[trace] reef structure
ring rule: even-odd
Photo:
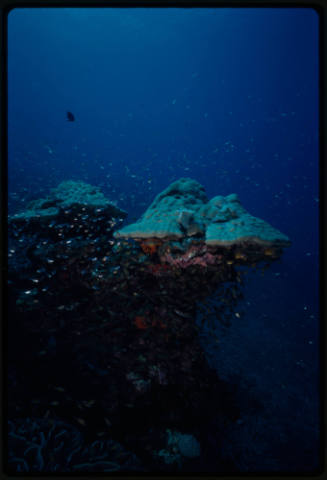
[[[107,216],[120,217],[125,218],[128,214],[119,208],[112,202],[105,197],[99,188],[81,181],[74,181],[68,180],[60,183],[57,187],[52,189],[46,198],[34,200],[28,204],[27,209],[10,217],[10,221],[14,223],[29,222],[36,222],[39,224],[45,221],[53,220],[57,219],[60,214],[67,216],[83,209],[83,215],[98,213],[102,213]]]
[[[143,251],[151,255],[158,251],[160,263],[166,263],[183,268],[192,265],[205,266],[219,262],[222,252],[233,251],[235,260],[242,262],[262,260],[266,257],[278,258],[282,252],[282,248],[290,246],[291,242],[288,237],[265,221],[252,215],[242,206],[236,193],[225,196],[216,196],[208,200],[203,186],[195,180],[188,178],[181,178],[170,185],[157,196],[138,221],[119,230],[114,234],[116,238],[132,238],[140,243]]]
[[[62,182],[45,197],[31,201],[24,210],[8,217],[9,237],[9,251],[10,275],[16,274],[22,279],[23,271],[33,266],[36,272],[38,266],[43,269],[51,267],[52,270],[58,269],[58,261],[66,271],[74,258],[78,259],[87,258],[87,250],[95,257],[99,251],[98,246],[101,242],[107,242],[111,238],[115,226],[121,224],[127,213],[105,197],[99,188],[81,181],[73,181],[69,180]]]
[[[211,369],[201,340],[216,342],[216,324],[224,325],[240,316],[238,302],[242,297],[242,272],[237,265],[252,266],[257,262],[270,262],[280,257],[283,248],[291,245],[288,237],[264,221],[248,214],[235,194],[208,200],[204,188],[196,181],[184,178],[173,183],[160,193],[139,220],[118,230],[126,213],[104,197],[97,188],[82,182],[63,182],[45,198],[30,203],[26,210],[9,218],[9,324],[10,366],[13,378],[9,398],[11,451],[9,460],[13,471],[116,471],[137,469],[138,463],[134,457],[121,463],[114,454],[107,456],[109,442],[124,445],[124,451],[135,453],[149,471],[165,471],[186,468],[201,457],[213,416],[233,416],[234,412],[216,400],[224,395],[216,370]],[[86,438],[95,441],[87,451],[79,450],[71,463],[72,439],[78,429],[83,429]],[[50,421],[69,433],[53,439]],[[15,435],[23,428],[31,432],[17,443]],[[48,458],[48,446],[57,448],[58,458]],[[26,375],[26,364],[33,375]]]

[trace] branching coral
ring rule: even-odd
[[[72,426],[61,421],[53,419],[29,418],[9,422],[8,455],[8,469],[9,473],[64,472],[96,472],[142,470],[140,462],[134,454],[126,450],[118,443],[111,439],[105,440],[97,440],[90,444],[85,444],[79,431]]]

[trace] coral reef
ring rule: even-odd
[[[76,182],[62,184],[49,196],[54,202],[38,200],[24,212],[9,219],[10,249],[9,258],[9,339],[11,386],[9,394],[10,428],[10,463],[14,471],[116,471],[137,466],[137,461],[120,461],[106,442],[112,441],[115,448],[125,458],[117,443],[143,460],[151,471],[162,471],[163,466],[153,459],[152,450],[160,451],[161,445],[151,446],[155,439],[154,431],[163,431],[170,426],[170,445],[165,444],[163,458],[175,458],[170,465],[184,466],[184,461],[202,454],[196,439],[207,429],[213,415],[232,415],[219,401],[222,383],[210,366],[200,341],[205,327],[209,344],[216,346],[215,328],[218,322],[227,327],[231,319],[240,318],[238,302],[242,297],[243,270],[238,270],[238,265],[254,267],[260,260],[268,265],[282,254],[282,245],[289,245],[280,233],[265,245],[251,239],[236,244],[208,245],[205,238],[211,225],[223,225],[246,216],[235,195],[214,198],[208,203],[203,187],[195,181],[181,179],[157,196],[149,211],[138,224],[121,229],[114,238],[114,229],[120,226],[123,215],[121,209],[100,208],[99,192],[91,187],[76,187]],[[83,203],[77,203],[79,188],[83,191]],[[87,445],[79,436],[80,429],[86,435]],[[69,458],[77,441],[79,450]],[[50,459],[49,447],[57,453]],[[58,209],[49,215],[49,208]],[[185,431],[195,435],[178,433]]]
[[[128,225],[115,233],[116,238],[129,238],[142,239],[146,238],[179,239],[186,237],[202,238],[206,245],[215,246],[221,245],[254,244],[261,244],[271,247],[275,246],[284,247],[291,245],[288,237],[264,221],[249,214],[242,206],[236,194],[231,194],[225,197],[217,196],[208,201],[203,188],[198,182],[186,177],[174,182],[155,198],[152,203],[136,223]]]
[[[96,213],[100,213],[105,216],[126,217],[127,213],[119,208],[112,202],[105,198],[99,188],[80,181],[63,181],[56,188],[52,189],[49,195],[45,198],[32,201],[27,205],[27,209],[10,217],[9,221],[14,223],[25,222],[36,222],[40,224],[55,219],[62,214],[68,218],[77,211],[82,211],[84,216]]]
[[[203,188],[198,182],[187,178],[183,178],[173,183],[157,196],[149,207],[137,222],[126,226],[115,232],[114,237],[119,238],[132,238],[139,242],[142,250],[153,258],[153,265],[150,269],[155,277],[161,276],[168,272],[162,266],[166,265],[183,270],[196,266],[203,268],[221,264],[223,259],[231,263],[250,264],[269,259],[274,260],[280,257],[283,248],[290,246],[291,242],[288,237],[264,221],[249,214],[240,203],[237,194],[231,194],[225,197],[217,196],[208,201]]]

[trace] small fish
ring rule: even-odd
[[[75,121],[75,118],[72,112],[68,111],[67,112],[67,120],[71,122]]]
[[[180,311],[181,310],[174,309],[174,312],[179,316],[183,318],[189,318],[189,315],[185,313]]]

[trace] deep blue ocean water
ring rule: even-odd
[[[226,444],[226,455],[238,458],[242,469],[252,472],[269,466],[275,471],[310,471],[318,467],[319,407],[319,244],[318,225],[319,211],[318,66],[318,15],[313,9],[251,9],[37,9],[13,9],[8,18],[8,192],[10,213],[22,210],[29,200],[41,197],[63,180],[82,180],[101,187],[103,192],[129,213],[127,223],[138,217],[158,193],[179,177],[190,177],[203,184],[209,197],[237,192],[243,205],[252,214],[264,219],[289,236],[293,244],[263,276],[258,272],[249,273],[242,308],[244,315],[234,320],[229,330],[222,334],[221,347],[210,360],[220,376],[238,384],[247,394],[244,398],[258,399],[263,404],[258,413],[244,404],[244,420],[235,426]],[[76,122],[67,122],[66,111],[74,112]]]

